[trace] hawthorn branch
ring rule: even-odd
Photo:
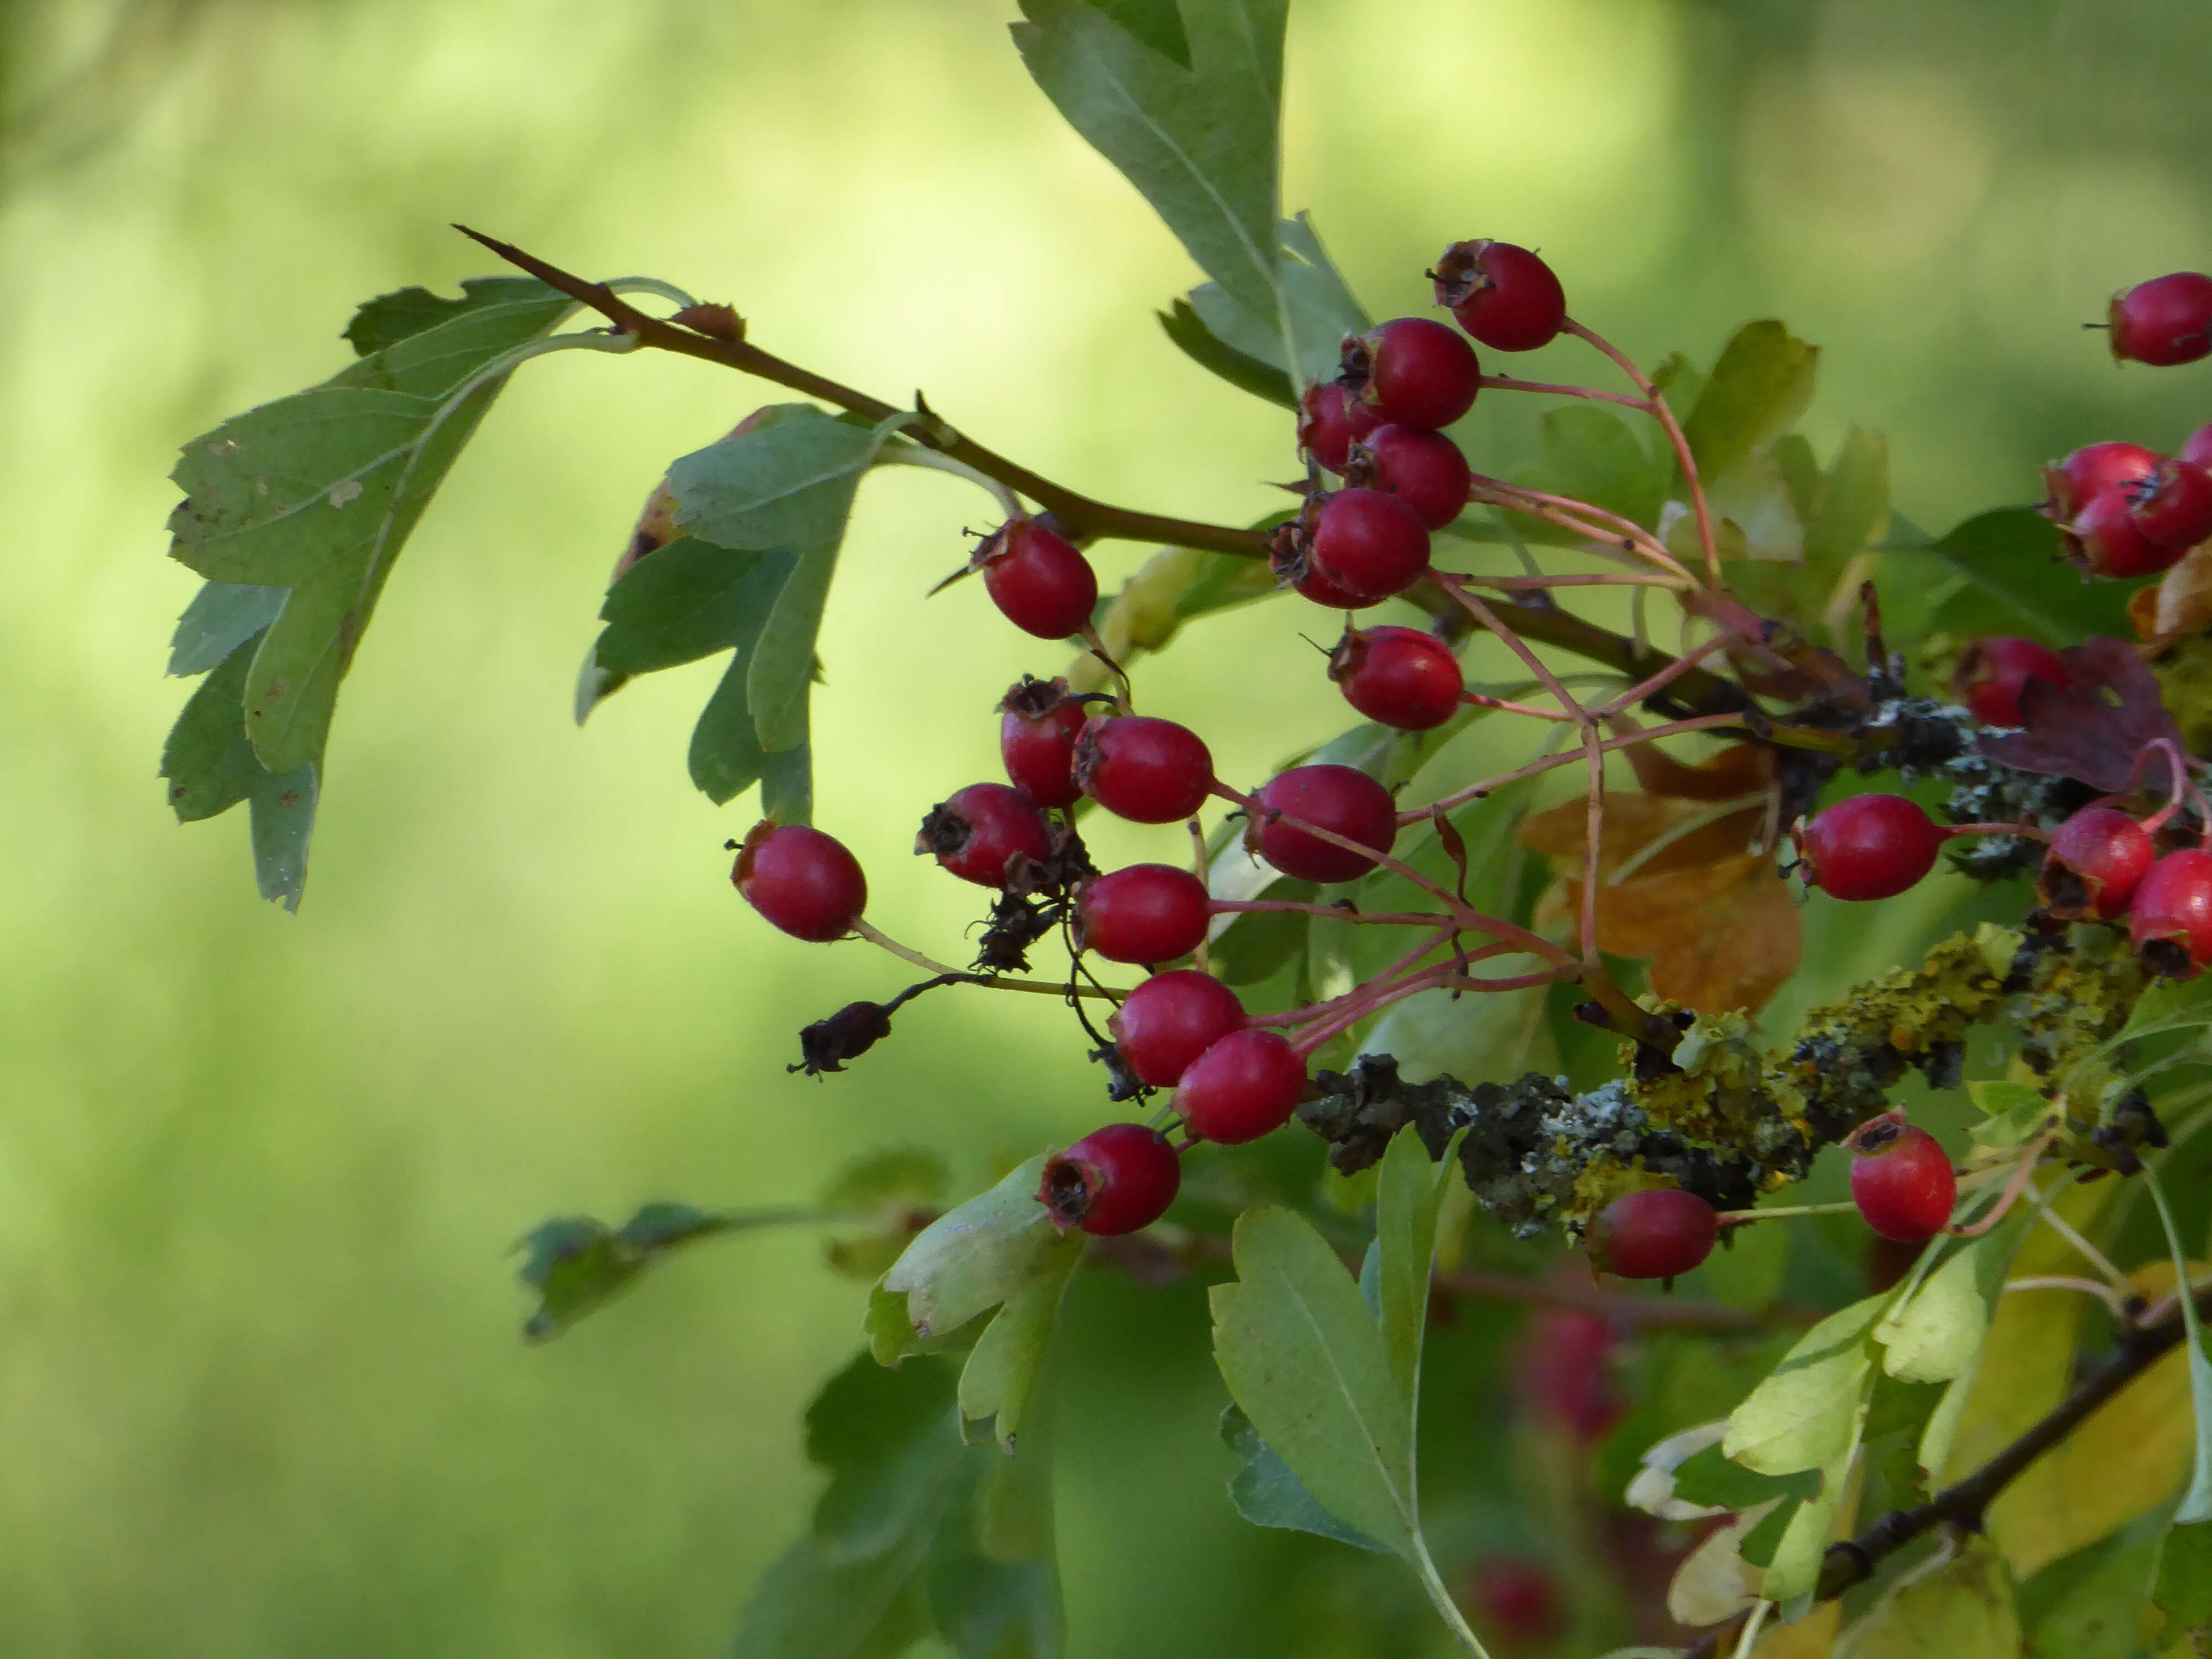
[[[1815,1601],[1833,1600],[1873,1576],[1880,1562],[1939,1526],[1969,1532],[1980,1531],[1990,1504],[2013,1480],[2130,1383],[2183,1341],[2187,1329],[2179,1304],[2150,1322],[2120,1325],[2113,1353],[2079,1380],[2064,1401],[1979,1469],[1916,1508],[1888,1512],[1852,1539],[1829,1546],[1814,1593]],[[1686,1650],[1681,1659],[1709,1659],[1721,1652],[1726,1626]],[[2197,1297],[2201,1316],[2212,1319],[2212,1286]]]

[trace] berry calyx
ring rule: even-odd
[[[1305,1063],[1285,1036],[1268,1028],[1247,1027],[1218,1038],[1186,1067],[1177,1086],[1174,1104],[1188,1132],[1199,1138],[1223,1145],[1237,1145],[1261,1138],[1287,1123],[1307,1085]]]
[[[1173,1146],[1162,1135],[1139,1123],[1118,1122],[1100,1127],[1045,1163],[1039,1197],[1061,1233],[1074,1226],[1096,1236],[1117,1236],[1136,1231],[1155,1221],[1170,1207],[1180,1187],[1180,1160]]]
[[[2152,279],[2114,295],[2108,313],[2111,349],[2116,362],[2136,361],[2154,366],[2171,366],[2197,361],[2212,353],[2212,277],[2197,272],[2177,272]]]
[[[2189,979],[2212,960],[2212,853],[2190,848],[2173,852],[2159,860],[2134,890],[2130,908],[2130,939],[2146,966],[2162,977]]]
[[[1395,842],[1396,805],[1389,790],[1369,775],[1349,766],[1326,763],[1295,768],[1277,775],[1255,793],[1246,846],[1284,874],[1326,884],[1352,880],[1375,868],[1375,859],[1322,839],[1280,820],[1286,814],[1386,855]]]
[[[1077,891],[1073,922],[1076,945],[1115,962],[1145,966],[1174,960],[1192,953],[1205,937],[1210,920],[1210,898],[1205,884],[1189,871],[1163,864],[1138,864],[1089,879]]]
[[[1346,464],[1350,448],[1382,424],[1382,416],[1349,392],[1340,380],[1310,384],[1301,398],[1297,433],[1299,447],[1323,468],[1341,474]]]
[[[965,880],[987,887],[1005,888],[1021,868],[1017,860],[1044,863],[1051,851],[1051,830],[1042,811],[1030,797],[1010,785],[986,782],[967,786],[933,808],[924,819],[916,842],[916,853],[933,855],[943,868]]]
[[[2065,529],[2070,554],[2090,574],[2106,578],[2128,578],[2160,572],[2179,562],[2185,550],[2160,546],[2145,535],[2136,518],[2127,489],[2115,487],[2093,498]]]
[[[1718,1215],[1705,1199],[1683,1189],[1668,1188],[1634,1192],[1616,1199],[1589,1220],[1585,1243],[1594,1268],[1630,1279],[1667,1279],[1691,1271],[1707,1257],[1718,1237]]]
[[[1342,356],[1342,379],[1349,394],[1363,402],[1385,422],[1433,431],[1449,425],[1468,413],[1477,396],[1480,372],[1477,356],[1463,337],[1448,325],[1429,319],[1407,317],[1386,321],[1361,337],[1346,339]]]
[[[1932,870],[1944,837],[1917,803],[1898,794],[1872,793],[1849,798],[1824,810],[1798,833],[1797,842],[1811,884],[1840,900],[1862,901],[1890,898],[1913,887]]]
[[[1454,441],[1443,433],[1395,425],[1382,425],[1352,446],[1343,471],[1349,483],[1377,489],[1399,498],[1432,531],[1454,522],[1466,507],[1472,473],[1463,453]]]
[[[1002,762],[1011,781],[1042,807],[1064,807],[1073,805],[1082,793],[1073,775],[1076,737],[1090,716],[1084,703],[1069,695],[1066,679],[1041,680],[1027,676],[998,705],[1002,714],[1000,744]]]
[[[1210,753],[1203,741],[1182,725],[1145,715],[1092,718],[1082,729],[1076,744],[1074,776],[1080,788],[1109,812],[1137,823],[1160,823],[1188,818],[1197,811],[1211,790],[1214,777]]]
[[[1236,994],[1218,979],[1196,969],[1182,969],[1153,976],[1135,988],[1109,1021],[1109,1030],[1130,1070],[1145,1084],[1169,1088],[1179,1082],[1188,1067],[1218,1041],[1246,1026],[1246,1013]]]
[[[1024,631],[1042,638],[1059,640],[1078,634],[1090,621],[1098,597],[1097,577],[1088,560],[1073,544],[1033,518],[1014,518],[982,541],[970,565],[981,570],[986,588],[1004,616]]]
[[[2044,908],[2057,919],[2112,921],[2124,911],[2158,857],[2152,837],[2133,817],[2115,808],[2090,806],[2075,813],[2056,830],[2037,882]]]
[[[2186,549],[2212,535],[2212,477],[2197,466],[2179,460],[2167,460],[2154,473],[2128,488],[2131,515],[2144,538],[2160,547]]]
[[[1470,1610],[1486,1635],[1500,1645],[1529,1649],[1551,1641],[1564,1632],[1566,1609],[1557,1578],[1547,1568],[1535,1561],[1515,1558],[1497,1558],[1478,1563],[1469,1572],[1468,1585]]]
[[[1446,249],[1431,274],[1437,303],[1449,307],[1466,332],[1482,343],[1499,350],[1521,351],[1539,348],[1554,338],[1565,321],[1565,305],[1561,283],[1547,263],[1534,252],[1510,243],[1482,239],[1454,243]]]
[[[1979,721],[1993,726],[2016,727],[2024,724],[2020,696],[2028,679],[2036,678],[2063,688],[2071,680],[2064,663],[2055,652],[2033,641],[2013,636],[1994,636],[1973,641],[1963,654],[1954,678],[1954,691]]]
[[[1429,530],[1414,511],[1397,497],[1373,489],[1347,488],[1310,497],[1297,519],[1276,533],[1277,575],[1305,591],[1305,578],[1318,575],[1330,594],[1366,605],[1391,596],[1414,581],[1427,566],[1430,550]]]
[[[2081,447],[2044,470],[2050,499],[2042,511],[2062,524],[2070,522],[2090,501],[2106,492],[2141,480],[2156,471],[2161,459],[2153,451],[2134,443],[2110,441]]]
[[[836,838],[805,825],[780,825],[764,819],[744,836],[731,877],[738,891],[766,921],[789,935],[810,942],[830,942],[849,933],[863,915],[868,894],[864,872],[851,852]]]
[[[1348,629],[1330,656],[1328,672],[1354,709],[1381,724],[1403,731],[1427,731],[1444,722],[1460,708],[1464,685],[1460,664],[1448,644],[1431,634],[1402,626],[1382,625],[1363,629]]]
[[[1881,1237],[1899,1243],[1918,1243],[1933,1237],[1948,1224],[1956,1199],[1956,1180],[1949,1161],[1938,1142],[1925,1131],[1880,1119],[1859,1133],[1854,1141],[1850,1179],[1851,1196],[1867,1225]]]

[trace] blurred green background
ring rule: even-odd
[[[1097,1121],[1097,1083],[1045,1000],[934,997],[902,1017],[896,1047],[823,1084],[785,1075],[799,1024],[902,981],[883,959],[774,936],[730,895],[721,842],[750,820],[690,791],[682,758],[708,666],[635,686],[578,732],[568,708],[607,571],[665,461],[714,437],[765,394],[698,364],[570,355],[524,372],[418,534],[343,700],[307,902],[296,920],[254,899],[242,815],[179,831],[153,773],[184,687],[159,678],[168,629],[195,583],[162,556],[174,448],[228,413],[324,377],[348,357],[335,334],[361,298],[486,269],[447,222],[464,220],[589,273],[650,272],[738,306],[769,348],[895,399],[919,385],[948,416],[1044,472],[1114,500],[1238,521],[1292,468],[1288,423],[1188,365],[1150,316],[1196,275],[1132,191],[1059,122],[1006,42],[1006,0],[577,1],[15,0],[0,10],[6,604],[0,612],[0,926],[12,987],[0,1006],[0,1650],[11,1655],[675,1656],[718,1652],[747,1587],[811,1501],[797,1413],[857,1340],[860,1289],[828,1276],[808,1236],[757,1237],[699,1254],[550,1349],[525,1349],[506,1247],[541,1217],[666,1197],[730,1206],[804,1198],[849,1152],[900,1139],[942,1149],[964,1176]],[[1582,315],[1649,361],[1676,347],[1705,360],[1745,316],[1778,314],[1828,350],[1810,431],[1823,453],[1852,422],[1892,434],[1899,508],[1924,525],[2035,495],[2035,463],[2103,435],[2170,445],[2212,413],[2205,374],[2119,373],[2079,328],[2116,285],[2212,260],[2211,33],[2191,3],[1660,3],[1660,0],[1297,0],[1291,33],[1286,185],[1378,316],[1425,303],[1421,269],[1450,238],[1491,234],[1544,248]],[[1241,1528],[1220,1498],[1200,1298],[1096,1276],[1077,1295],[1060,1494],[1074,1654],[1285,1652],[1316,1627],[1288,1585],[1304,1545]],[[973,902],[906,853],[920,811],[995,765],[995,696],[1053,656],[987,620],[972,586],[916,608],[987,507],[955,480],[898,471],[866,486],[825,634],[819,817],[869,864],[881,926],[949,951]],[[1196,707],[1229,775],[1250,777],[1340,711],[1285,607],[1206,623],[1145,678],[1153,708]],[[1557,346],[1521,372],[1557,378],[1587,368]],[[1109,583],[1150,550],[1105,548]],[[1108,852],[1167,846],[1131,829]]]

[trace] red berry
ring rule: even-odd
[[[2063,688],[2071,678],[2062,659],[2046,647],[2014,636],[1994,636],[1973,641],[1963,654],[1954,678],[1954,690],[1978,720],[1993,726],[2016,727],[2024,724],[2020,696],[2027,680],[2033,678]]]
[[[1039,1198],[1062,1233],[1073,1225],[1092,1235],[1114,1236],[1134,1232],[1158,1219],[1172,1203],[1180,1185],[1180,1161],[1167,1139],[1141,1124],[1121,1121],[1097,1129],[1045,1164]]]
[[[1301,400],[1297,431],[1298,444],[1320,465],[1340,475],[1346,466],[1350,446],[1364,438],[1382,423],[1381,416],[1350,393],[1340,380],[1310,385]]]
[[[1711,1204],[1693,1193],[1670,1188],[1633,1192],[1613,1201],[1589,1221],[1586,1244],[1594,1268],[1627,1279],[1666,1279],[1692,1270],[1708,1256],[1718,1237],[1718,1217]]]
[[[1306,1087],[1306,1065],[1285,1037],[1273,1030],[1249,1026],[1220,1037],[1188,1066],[1179,1081],[1174,1103],[1188,1131],[1199,1138],[1224,1145],[1237,1145],[1261,1138],[1288,1121]]]
[[[1077,740],[1074,776],[1082,789],[1111,813],[1135,822],[1158,824],[1187,818],[1195,814],[1211,790],[1214,777],[1210,753],[1202,740],[1184,726],[1154,717],[1109,716],[1091,719]]]
[[[2134,360],[2154,366],[2171,366],[2197,361],[2212,352],[2212,276],[2195,272],[2179,272],[2154,278],[2115,295],[2109,307],[2110,343],[2115,361]]]
[[[1545,1565],[1528,1559],[1501,1558],[1480,1562],[1469,1571],[1468,1588],[1471,1609],[1485,1633],[1502,1646],[1532,1647],[1553,1640],[1564,1632],[1566,1613],[1558,1581]]]
[[[2142,479],[2156,471],[2160,459],[2156,453],[2139,445],[2118,441],[2096,443],[2075,450],[2062,461],[2045,467],[2045,475],[2051,498],[2044,511],[2062,524],[2070,522],[2089,501],[2108,490]]]
[[[1389,320],[1359,337],[1346,340],[1342,357],[1343,380],[1350,394],[1362,400],[1386,422],[1434,431],[1451,424],[1469,411],[1479,389],[1480,365],[1474,351],[1460,335],[1446,325],[1428,319],[1407,317]]]
[[[1143,1083],[1159,1087],[1174,1086],[1189,1066],[1218,1041],[1246,1025],[1246,1014],[1235,993],[1217,978],[1194,969],[1182,969],[1153,976],[1134,988],[1109,1022],[1109,1029],[1127,1066]]]
[[[1277,775],[1255,793],[1253,819],[1247,833],[1247,845],[1284,874],[1327,884],[1356,879],[1375,867],[1375,860],[1285,823],[1278,815],[1288,815],[1384,854],[1395,843],[1396,805],[1389,790],[1367,774],[1342,764],[1318,764],[1296,768]]]
[[[1942,835],[1917,805],[1899,795],[1873,793],[1848,798],[1820,811],[1800,833],[1797,842],[1812,884],[1839,899],[1858,901],[1889,898],[1907,890],[1930,872],[1942,843]]]
[[[985,586],[1000,611],[1018,628],[1042,639],[1063,639],[1079,632],[1091,620],[1098,596],[1097,577],[1086,557],[1073,544],[1031,518],[1013,519],[982,542],[972,563],[982,570]]]
[[[1311,601],[1332,609],[1348,611],[1364,608],[1372,602],[1360,595],[1341,587],[1316,568],[1310,568],[1304,575],[1291,583],[1293,590]]]
[[[1010,780],[1041,807],[1070,806],[1082,793],[1073,775],[1075,738],[1089,717],[1085,704],[1069,695],[1066,679],[1043,681],[1027,676],[1001,700],[1000,756]]]
[[[2179,459],[2193,466],[2212,470],[2212,424],[2209,424],[2196,430],[2185,443],[2177,455]]]
[[[1386,424],[1376,428],[1353,447],[1346,469],[1349,482],[1397,496],[1432,531],[1456,520],[1467,504],[1471,472],[1464,454],[1456,443],[1443,433]]]
[[[2144,534],[2133,514],[2127,489],[2115,487],[2092,499],[2067,528],[2067,538],[2074,556],[2092,574],[2110,578],[2129,578],[2163,571],[2179,561],[2185,550],[2159,546]]]
[[[2212,852],[2185,848],[2160,859],[2136,888],[2130,907],[2130,938],[2147,966],[2162,976],[2180,979],[2191,977],[2212,958]]]
[[[1483,344],[1507,352],[1534,349],[1554,338],[1566,319],[1563,288],[1547,264],[1532,251],[1508,243],[1486,239],[1455,243],[1446,249],[1433,273],[1437,303],[1450,307],[1463,330]]]
[[[933,854],[945,869],[967,881],[990,887],[1004,887],[1015,872],[1008,867],[1017,858],[1042,862],[1050,854],[1051,830],[1042,811],[1030,797],[1009,785],[985,782],[967,786],[933,808],[924,819],[916,842],[916,853]]]
[[[1851,1195],[1867,1224],[1877,1234],[1899,1243],[1920,1242],[1933,1237],[1948,1224],[1956,1197],[1956,1181],[1948,1159],[1937,1141],[1925,1131],[1882,1121],[1862,1133],[1854,1146],[1850,1176]]]
[[[1089,879],[1078,890],[1073,926],[1076,943],[1115,963],[1152,964],[1175,960],[1193,952],[1204,938],[1210,921],[1210,898],[1205,884],[1190,872],[1162,864],[1138,864]]]
[[[860,919],[866,902],[866,877],[854,855],[837,839],[805,825],[780,825],[763,820],[745,836],[734,865],[732,879],[743,896],[773,926],[796,938],[811,942],[829,942],[849,933]]]
[[[1403,626],[1382,625],[1364,629],[1348,629],[1329,659],[1329,673],[1354,709],[1381,724],[1406,731],[1429,730],[1444,722],[1459,708],[1464,686],[1459,662],[1449,646],[1431,634]]]
[[[1613,1386],[1611,1368],[1619,1338],[1613,1324],[1599,1316],[1571,1309],[1548,1308],[1534,1312],[1522,1329],[1517,1371],[1521,1389],[1532,1408],[1559,1419],[1586,1443],[1601,1438],[1620,1415],[1623,1405]]]
[[[2158,856],[2151,836],[2134,817],[2114,808],[2093,806],[2076,812],[2056,830],[2037,884],[2045,908],[2063,920],[2112,920],[2124,912]]]
[[[2160,547],[2186,549],[2212,536],[2212,477],[2198,467],[2179,460],[2167,460],[2155,472],[2129,489],[2131,516],[2145,538]]]
[[[1375,489],[1348,488],[1311,498],[1293,533],[1293,541],[1302,540],[1308,568],[1328,583],[1332,590],[1371,604],[1393,595],[1416,580],[1429,563],[1430,539],[1427,527],[1410,507],[1397,498]]]

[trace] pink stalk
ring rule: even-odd
[[[1612,360],[1647,398],[1650,412],[1665,431],[1682,471],[1698,526],[1708,583],[1720,586],[1719,562],[1710,508],[1693,457],[1681,428],[1663,396],[1631,359],[1600,335],[1570,319],[1564,324],[1564,331],[1580,337]]]

